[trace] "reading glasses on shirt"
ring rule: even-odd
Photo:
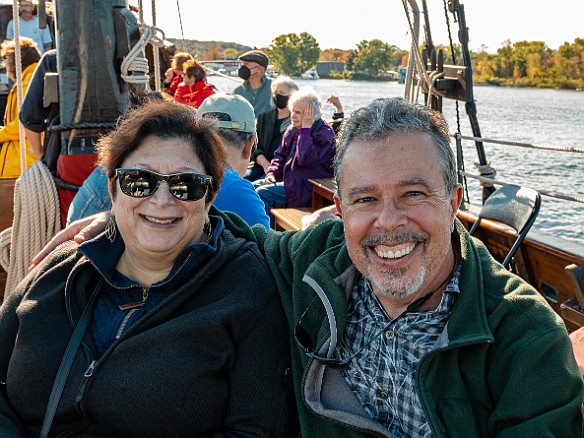
[[[202,199],[206,193],[208,188],[212,181],[212,176],[189,172],[169,174],[162,174],[149,170],[143,169],[119,168],[115,170],[121,191],[126,195],[135,198],[144,198],[150,196],[155,193],[162,181],[167,183],[169,192],[178,200],[191,202]]]
[[[313,346],[310,334],[302,327],[302,323],[303,319],[317,297],[314,298],[301,316],[295,327],[294,333],[296,342],[300,346],[307,356],[324,364],[333,367],[345,367],[359,354],[390,327],[407,314],[416,310],[432,296],[437,291],[433,291],[411,303],[405,310],[390,321],[384,325],[384,327],[373,335],[360,349],[348,356],[344,357],[325,357],[318,354]]]

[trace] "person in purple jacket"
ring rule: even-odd
[[[335,135],[332,127],[321,118],[321,107],[320,100],[312,88],[306,88],[301,89],[292,95],[289,102],[289,107],[291,111],[291,125],[283,135],[282,144],[276,151],[264,179],[254,183],[258,194],[264,202],[267,214],[273,208],[286,206],[291,207],[306,207],[310,205],[312,194],[312,187],[307,179],[314,178],[329,178],[333,176],[332,162],[335,152]]]

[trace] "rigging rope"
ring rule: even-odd
[[[511,141],[497,140],[488,138],[484,138],[471,136],[461,136],[462,139],[496,144],[512,146],[542,150],[547,150],[552,151],[563,152],[584,153],[584,149],[577,148],[571,147],[556,147],[552,146],[536,145],[527,143]],[[452,135],[453,137],[456,135]]]
[[[159,48],[162,44],[163,40],[165,39],[163,34],[162,42],[159,46],[152,44],[153,49],[154,67],[154,73],[155,91],[160,91],[162,82],[161,80],[160,61],[160,57]],[[152,25],[155,29],[157,25],[156,4],[156,0],[152,0],[151,8],[152,10]]]
[[[177,9],[179,17],[179,21],[181,30],[181,33],[183,45],[183,52],[186,52],[186,43],[184,35],[183,25],[182,20],[181,11],[180,7],[179,0],[177,0]]]
[[[17,104],[18,112],[19,112],[23,102],[22,69],[21,51],[20,42],[20,24],[18,6],[18,0],[13,0],[13,16],[18,18],[13,20],[14,31],[15,53],[16,86]],[[19,120],[18,124],[19,130],[20,164],[21,174],[25,172],[27,163],[26,158],[26,140],[23,126]]]
[[[419,89],[421,85],[422,81],[418,81],[417,90],[414,98],[413,93],[414,85],[414,79],[417,71],[422,79],[428,84],[429,81],[425,66],[421,58],[419,43],[419,8],[415,0],[408,0],[412,8],[412,14],[415,20],[415,24],[412,24],[411,18],[407,7],[406,0],[402,0],[402,2],[410,30],[412,39],[410,54],[415,54],[415,56],[410,56],[408,62],[408,68],[406,78],[406,84],[404,98],[411,103],[417,102],[419,94]]]
[[[536,189],[540,194],[552,198],[575,202],[584,203],[584,198],[544,190]],[[472,174],[461,171],[459,171],[459,174],[481,181],[481,186],[484,183],[492,185],[505,185],[510,184],[506,182],[484,177],[479,175]]]
[[[48,169],[41,161],[37,161],[17,179],[14,188],[14,211],[13,226],[4,230],[0,234],[0,263],[7,273],[7,280],[4,294],[5,298],[27,274],[30,261],[61,228],[58,194],[51,175]]]

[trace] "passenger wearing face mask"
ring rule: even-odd
[[[276,150],[281,144],[283,134],[290,124],[290,110],[288,107],[288,101],[290,97],[295,91],[299,89],[298,85],[288,76],[280,76],[271,83],[272,98],[276,108],[264,113],[257,117],[258,146],[252,155],[251,160],[255,163],[253,167],[249,167],[244,177],[251,181],[255,181],[264,177]]]
[[[233,94],[240,95],[249,101],[253,107],[256,116],[274,109],[275,105],[272,98],[271,85],[271,79],[267,78],[265,75],[269,62],[267,55],[263,52],[259,50],[252,50],[245,53],[238,58],[243,63],[238,71],[238,76],[245,81],[233,90]]]

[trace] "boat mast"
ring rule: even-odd
[[[92,154],[95,141],[100,134],[114,127],[118,117],[128,109],[129,85],[120,78],[120,65],[123,58],[140,37],[139,29],[136,18],[129,10],[126,0],[55,0],[57,61],[58,67],[58,98],[60,110],[60,124],[49,129],[60,132],[63,150],[68,154]]]
[[[463,60],[463,65],[466,66],[465,73],[466,94],[465,107],[474,137],[478,138],[482,138],[480,127],[478,121],[476,103],[474,96],[472,64],[469,47],[469,34],[464,11],[464,5],[460,4],[459,0],[448,0],[449,11],[454,14],[455,18],[459,24],[459,38]],[[476,140],[475,144],[482,176],[493,177],[493,172],[490,168],[490,163],[488,162],[484,148],[483,142]],[[489,187],[483,187],[483,202],[496,190],[492,185]]]

